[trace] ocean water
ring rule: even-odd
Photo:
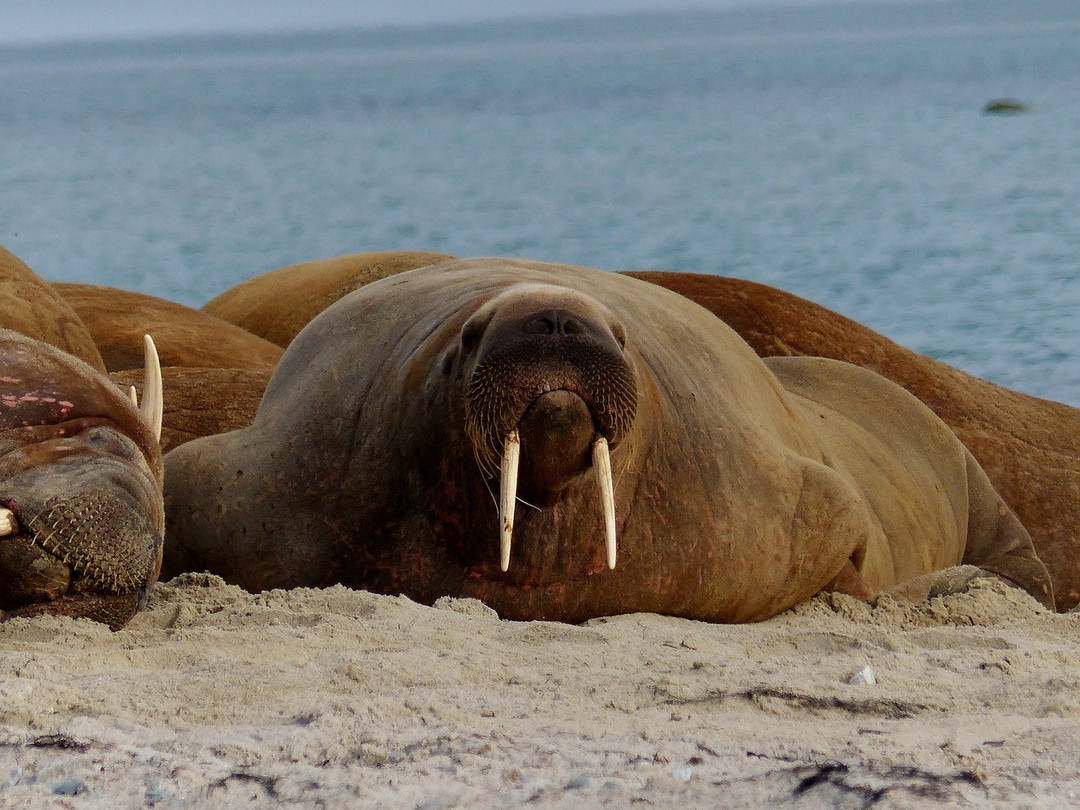
[[[1010,387],[1080,406],[1080,4],[1072,0],[941,0],[489,25],[0,48],[0,241],[47,278],[120,286],[198,305],[248,276],[294,262],[368,250],[427,249],[463,256],[508,255],[618,269],[669,269],[739,276],[779,286],[837,310],[914,349]],[[983,115],[984,104],[1002,96],[1025,102],[1027,114]]]

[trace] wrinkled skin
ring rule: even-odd
[[[166,456],[167,574],[209,569],[251,590],[337,583],[430,601],[447,594],[481,598],[506,618],[573,620],[641,610],[727,623],[766,618],[827,587],[866,596],[914,580],[914,592],[933,592],[935,571],[967,563],[1004,576],[1046,599],[1047,580],[1026,535],[955,438],[920,403],[870,372],[902,429],[828,399],[834,368],[783,369],[797,390],[789,394],[773,371],[723,323],[682,297],[626,277],[580,268],[491,259],[450,262],[384,279],[341,299],[309,324],[292,342],[268,387],[255,422],[247,429],[191,441]],[[509,568],[500,570],[497,467],[511,429],[521,441],[521,470]],[[609,571],[591,446],[602,436],[611,445],[619,562]],[[932,427],[929,444],[905,431],[912,418]],[[914,508],[880,508],[899,501]]]
[[[89,617],[119,629],[144,605],[160,568],[164,524],[161,454],[156,440],[130,401],[108,378],[67,354],[13,332],[0,331],[0,504],[16,514],[17,532],[0,538],[0,611],[3,618],[47,614]]]

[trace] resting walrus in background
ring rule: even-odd
[[[113,380],[124,387],[140,384],[143,335],[153,334],[161,362],[165,407],[161,438],[163,452],[193,438],[249,425],[273,368],[281,357],[282,348],[205,312],[152,296],[96,285],[53,283],[52,288],[75,311],[89,331]]]
[[[160,375],[152,342],[148,338],[144,403],[141,411],[106,376],[63,351],[10,330],[0,330],[0,618],[48,613],[92,618],[118,629],[144,605],[159,571],[163,538],[162,469],[157,433],[160,429]]]
[[[792,294],[748,280],[698,274],[642,271],[628,274],[678,292],[713,312],[732,328],[762,357],[801,355],[829,357],[866,367],[904,387],[932,409],[952,430],[982,465],[993,485],[1030,534],[1037,553],[1051,574],[1058,611],[1068,610],[1080,603],[1080,409],[1004,388],[907,349],[872,330],[826,308]]]
[[[373,281],[409,270],[455,258],[446,254],[420,251],[384,251],[352,254],[292,265],[268,271],[226,290],[204,305],[205,313],[232,323],[281,347],[286,347],[295,334],[318,313],[346,294]]]
[[[577,621],[599,615],[648,611],[714,621],[749,621],[771,616],[823,589],[840,589],[864,597],[900,585],[907,594],[924,595],[966,563],[960,582],[974,574],[998,574],[1052,605],[1049,582],[1025,532],[967,451],[941,421],[904,390],[858,367],[814,359],[783,359],[772,370],[726,325],[690,301],[663,289],[602,271],[511,260],[449,261],[367,285],[325,310],[292,341],[271,381],[253,426],[189,442],[166,456],[166,572],[209,569],[249,589],[340,583],[430,602],[444,594],[480,598],[508,618]]]
[[[50,285],[77,314],[90,333],[108,372],[117,372],[142,368],[144,334],[153,334],[162,365],[166,367],[201,368],[274,368],[282,353],[281,348],[234,325],[201,311],[157,297],[105,286],[57,282]]]

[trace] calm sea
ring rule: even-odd
[[[293,262],[367,250],[428,249],[464,256],[509,255],[619,269],[673,269],[747,277],[782,287],[842,312],[917,350],[1011,387],[1080,405],[1080,4],[1075,0],[967,0],[956,2],[855,5],[536,23],[0,49],[0,241],[46,277],[126,287],[197,305],[248,276]],[[1012,116],[984,115],[985,103],[1000,97],[1019,99],[1030,111]]]

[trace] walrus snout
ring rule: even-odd
[[[56,493],[40,500],[33,491],[5,501],[6,507],[0,511],[0,612],[9,615],[30,615],[52,603],[60,607],[65,600],[106,609],[104,616],[94,615],[93,608],[82,614],[104,621],[116,629],[144,604],[159,569],[163,528],[148,516],[137,482],[125,481],[123,487],[88,492],[78,488],[66,494]]]
[[[609,449],[619,444],[632,425],[637,405],[637,379],[625,353],[626,331],[610,311],[586,294],[551,285],[521,284],[508,289],[481,307],[462,327],[460,347],[466,364],[472,363],[464,397],[465,427],[482,470],[500,470],[500,567],[508,570],[515,506],[520,489],[525,499],[540,506],[552,503],[572,480],[591,469],[596,473],[605,519],[608,566],[614,568],[616,555],[614,496]]]
[[[625,355],[626,331],[610,311],[586,294],[552,285],[518,284],[486,303],[462,326],[460,343],[467,380],[464,400],[465,428],[482,468],[489,472],[498,467],[506,438],[543,395],[564,390],[579,398],[591,416],[594,437],[604,437],[612,448],[617,445],[630,429],[637,407],[637,378]]]

